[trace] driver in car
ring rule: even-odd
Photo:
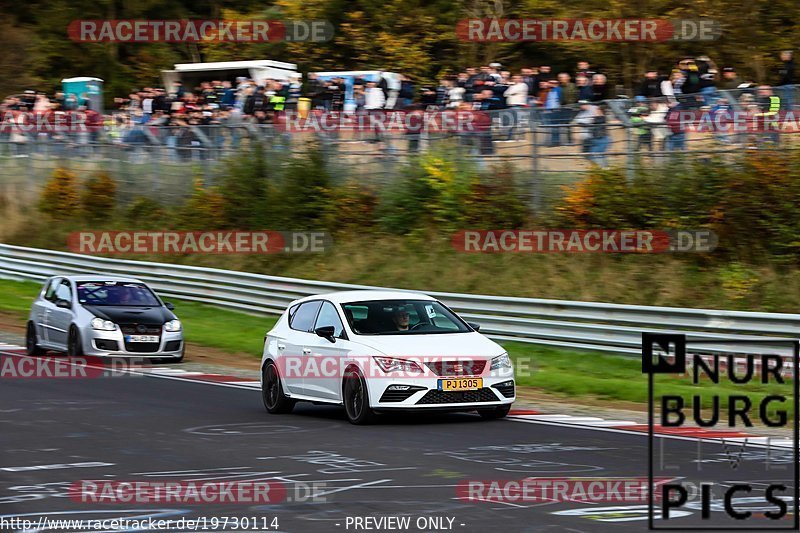
[[[126,287],[119,287],[113,294],[112,292],[115,305],[127,306],[133,304],[133,298],[132,291]]]
[[[398,331],[409,331],[409,312],[404,308],[398,308],[394,310],[392,315],[392,319]]]

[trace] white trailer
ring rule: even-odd
[[[262,85],[266,79],[273,79],[286,81],[302,76],[297,71],[297,64],[268,60],[250,60],[248,61],[234,61],[176,64],[173,70],[165,70],[161,72],[164,86],[168,91],[172,89],[176,81],[180,81],[186,87],[190,89],[202,81],[225,80],[233,82],[238,77],[252,78],[257,84]]]

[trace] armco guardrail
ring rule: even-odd
[[[686,333],[690,340],[705,340],[704,348],[709,351],[744,353],[761,353],[775,349],[756,344],[727,345],[728,340],[747,341],[779,338],[793,340],[800,338],[800,314],[790,314],[728,311],[614,304],[432,292],[427,292],[441,300],[468,320],[480,323],[483,332],[495,339],[520,341],[545,345],[628,354],[641,354],[641,331]],[[0,278],[23,280],[42,280],[54,274],[76,274],[103,273],[137,277],[148,283],[163,296],[211,304],[253,313],[276,314],[282,312],[290,301],[309,295],[341,290],[374,289],[378,287],[296,279],[200,267],[106,258],[0,244]]]

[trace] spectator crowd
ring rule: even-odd
[[[380,77],[379,81],[309,75],[304,85],[299,76],[288,80],[255,80],[244,77],[205,81],[189,88],[178,82],[169,88],[147,87],[115,100],[112,112],[101,116],[85,98],[58,92],[50,99],[45,93],[30,91],[6,98],[0,106],[6,126],[24,113],[55,114],[76,110],[85,113],[90,124],[103,126],[88,133],[88,140],[96,140],[100,129],[114,142],[143,145],[154,139],[172,148],[237,145],[244,128],[273,123],[278,113],[286,111],[323,112],[367,112],[380,109],[421,110],[469,109],[479,111],[510,110],[513,118],[505,132],[506,140],[513,140],[523,109],[536,110],[541,124],[552,126],[546,140],[551,147],[578,140],[587,156],[600,163],[609,141],[607,127],[609,111],[604,101],[620,95],[610,88],[607,76],[586,60],[577,62],[573,72],[555,71],[548,65],[523,68],[513,73],[497,62],[442,77],[437,84],[417,86],[411,78],[402,75],[396,80]],[[719,113],[733,105],[720,91],[735,91],[740,105],[755,112],[772,112],[776,107],[791,108],[796,66],[791,51],[780,53],[781,64],[773,86],[757,86],[750,80],[741,78],[733,66],[718,67],[708,56],[679,59],[667,74],[653,69],[645,73],[630,99],[629,118],[639,148],[652,149],[656,141],[663,140],[665,149],[683,150],[686,128],[673,120],[676,109],[707,108]],[[0,140],[22,143],[30,138],[3,127]],[[58,133],[48,132],[49,138],[59,138]],[[213,128],[221,124],[230,128]],[[721,143],[730,141],[720,136]]]

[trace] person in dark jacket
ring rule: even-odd
[[[780,57],[782,64],[778,71],[779,77],[778,86],[790,85],[794,84],[795,68],[795,63],[793,59],[793,51],[782,51]]]
[[[323,95],[325,92],[325,87],[323,82],[319,80],[316,73],[310,73],[308,76],[308,80],[306,92],[306,96],[311,100],[311,105],[312,109],[319,109],[324,108],[324,99]]]
[[[795,82],[795,63],[793,57],[793,51],[782,51],[780,57],[782,64],[778,71],[779,79],[777,85],[783,87],[782,92],[782,104],[785,109],[791,109],[793,104],[793,88],[792,86]]]
[[[600,73],[593,75],[592,82],[592,95],[591,102],[598,102],[608,99],[608,94],[607,79],[605,75]]]
[[[585,100],[590,101],[593,96],[592,85],[591,87],[590,79],[582,75],[578,75],[575,80],[576,87],[578,91],[578,100]]]
[[[477,84],[479,76],[475,68],[470,67],[466,69],[466,78],[463,82],[463,87],[465,90],[464,100],[467,102],[472,102],[474,98],[475,94],[479,92],[478,86]]]
[[[244,114],[253,116],[260,112],[266,111],[268,104],[268,100],[264,92],[264,86],[257,86],[254,92],[247,97],[244,106]]]
[[[736,72],[735,68],[728,66],[723,68],[723,77],[720,86],[720,90],[734,90],[738,88],[742,83]]]
[[[345,91],[345,86],[344,79],[340,78],[335,78],[330,81],[327,87],[326,94],[328,95],[328,99],[330,103],[330,111],[338,112],[343,111]]]
[[[236,102],[236,91],[232,87],[231,81],[226,80],[221,83],[223,88],[222,95],[220,101],[221,109],[226,110],[232,108]]]
[[[535,77],[534,89],[531,94],[541,100],[543,96],[539,94],[542,88],[542,82],[548,83],[552,77],[552,68],[548,65],[543,65],[538,68],[538,71]]]
[[[437,90],[429,86],[421,87],[421,95],[420,102],[424,108],[422,109],[427,109],[429,107],[435,107],[437,104]]]
[[[487,87],[479,94],[475,96],[475,101],[480,103],[479,109],[482,111],[489,111],[501,109],[505,107],[504,99],[497,97],[491,88]]]
[[[593,77],[597,72],[591,68],[589,61],[582,60],[577,63],[576,76],[585,76],[590,81],[590,85]]]
[[[646,72],[645,76],[638,89],[636,95],[646,98],[654,98],[661,97],[662,95],[661,87],[662,79],[654,69],[650,71]]]
[[[414,93],[414,86],[412,82],[407,76],[401,75],[401,84],[399,94],[398,93],[399,106],[401,109],[405,107],[409,106],[413,103]]]

